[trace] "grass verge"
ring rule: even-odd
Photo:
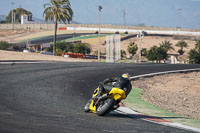
[[[97,38],[99,36],[97,35],[85,35],[87,36],[74,37],[75,38],[66,39],[65,41],[79,40],[86,39]],[[105,34],[101,34],[101,37],[107,36]]]
[[[169,111],[163,109],[159,107],[148,103],[142,100],[142,95],[143,91],[142,89],[134,88],[130,94],[129,94],[128,98],[124,101],[123,102],[125,105],[126,106],[138,112],[146,115],[153,116],[165,119],[170,121],[179,123],[185,125],[197,128],[200,128],[200,120],[196,120],[180,116],[176,114]]]

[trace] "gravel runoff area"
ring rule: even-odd
[[[60,56],[45,55],[38,53],[30,53],[16,52],[8,51],[0,50],[0,61],[18,60],[26,60],[43,61],[60,61],[77,62],[96,62],[97,60],[92,59],[88,59],[72,58],[67,58]]]
[[[145,78],[133,82],[133,86],[136,88],[139,88],[144,90],[143,95],[143,100],[151,104],[156,105],[162,108],[170,111],[182,116],[200,120],[200,72],[190,72],[192,73],[178,74],[171,74],[167,75],[157,76],[150,78]]]

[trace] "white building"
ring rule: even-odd
[[[22,15],[21,16],[21,24],[25,24],[29,23],[28,20],[28,15],[24,14]]]

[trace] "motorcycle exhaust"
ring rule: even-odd
[[[107,98],[108,98],[108,94],[105,94],[99,98],[95,104],[95,107],[99,102],[99,101],[103,100]]]

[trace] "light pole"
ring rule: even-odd
[[[73,44],[74,46],[75,38],[75,24],[73,22]]]
[[[16,3],[12,2],[11,1],[12,9],[12,28],[14,31],[14,9],[13,5]]]
[[[123,23],[125,27],[126,25],[126,14],[127,14],[125,9],[124,7],[123,14]]]
[[[98,46],[98,62],[100,62],[100,36],[101,32],[100,34],[101,24],[101,10],[103,9],[102,6],[99,6],[99,26],[98,39],[99,37]]]
[[[180,29],[182,28],[182,24],[181,19],[182,8],[179,8],[178,11],[179,15],[180,19],[179,17],[180,21],[179,19],[180,23],[179,21],[180,25],[179,23]]]
[[[137,36],[139,40],[139,63],[141,63],[141,51],[142,53],[141,48],[141,40],[144,36],[144,35],[143,31],[142,33],[140,32],[139,31]]]

